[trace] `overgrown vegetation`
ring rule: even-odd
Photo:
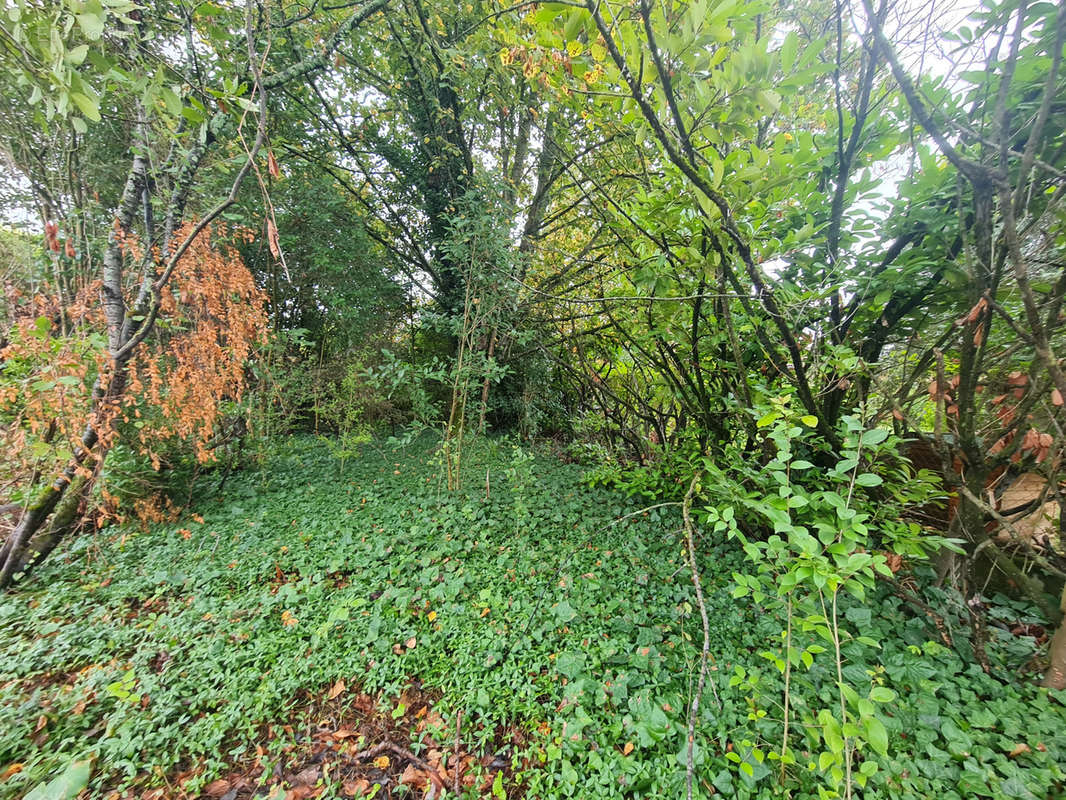
[[[390,718],[413,680],[436,689],[439,722],[398,743],[426,758],[426,737],[450,754],[459,710],[463,747],[476,755],[474,791],[501,769],[506,796],[677,796],[684,792],[686,715],[702,636],[687,574],[678,508],[645,511],[618,491],[586,487],[584,470],[497,440],[467,450],[469,470],[488,475],[489,493],[448,494],[429,438],[401,450],[368,447],[341,472],[341,463],[314,439],[303,439],[271,457],[266,469],[231,478],[224,495],[205,496],[182,523],[103,541],[86,539],[44,568],[36,587],[6,598],[0,608],[5,674],[0,760],[23,766],[2,785],[4,796],[15,797],[72,761],[92,759],[91,793],[165,785],[191,796],[238,764],[259,764],[252,785],[266,785],[318,720],[309,711],[343,680],[346,694],[368,693]],[[1034,638],[1011,630],[1031,617],[1006,605],[987,648],[996,670],[986,675],[971,658],[962,606],[945,614],[945,631],[882,585],[863,598],[842,597],[841,633],[847,684],[877,702],[886,738],[863,745],[860,769],[885,796],[1054,796],[1066,782],[1061,705],[1045,691],[1011,680],[1038,652]],[[699,540],[715,659],[696,737],[700,792],[742,797],[771,796],[781,785],[780,766],[764,757],[779,748],[783,677],[772,656],[777,622],[731,591],[745,558],[731,542],[708,531]],[[793,672],[789,695],[798,720],[838,693],[832,662],[802,655]],[[809,793],[820,781],[805,765],[823,748],[815,724],[793,743],[799,763],[785,765],[786,784]],[[329,794],[341,795],[344,778],[320,773]]]
[[[351,3],[13,0],[0,23],[0,281],[1,590],[0,793],[38,797],[107,796],[444,796],[1059,797],[1066,674],[1064,259],[1066,2],[996,1],[928,12],[888,0],[735,3],[731,0],[533,2],[360,0]]]

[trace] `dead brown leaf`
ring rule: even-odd
[[[267,235],[270,252],[277,259],[280,255],[279,235],[273,219],[267,217]]]
[[[307,786],[312,785],[317,781],[321,773],[320,767],[316,765],[312,765],[300,771],[292,780],[294,784]]]
[[[218,779],[208,784],[202,792],[207,796],[220,798],[231,790],[230,781],[226,779]]]
[[[330,701],[346,691],[346,687],[344,679],[342,678],[336,681],[331,688],[327,696]]]
[[[1023,754],[1031,752],[1031,749],[1027,743],[1017,743],[1008,755],[1011,758],[1015,758]]]
[[[365,795],[368,791],[370,787],[370,782],[363,777],[358,779],[344,782],[342,787],[345,795],[351,797],[356,797]]]
[[[421,787],[430,781],[429,775],[424,771],[417,768],[412,764],[408,764],[404,771],[399,778],[399,782],[405,785]]]

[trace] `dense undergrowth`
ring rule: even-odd
[[[676,507],[645,511],[616,491],[587,486],[582,468],[528,453],[506,441],[480,441],[467,452],[467,492],[445,493],[431,442],[400,449],[372,444],[343,464],[310,439],[292,441],[261,471],[231,477],[221,500],[206,488],[182,523],[149,531],[109,529],[73,543],[26,584],[0,601],[0,798],[17,798],[77,760],[92,758],[90,797],[162,787],[166,796],[191,796],[260,748],[264,797],[286,750],[301,697],[327,694],[340,678],[392,709],[412,681],[433,690],[447,730],[461,709],[464,747],[509,763],[505,778],[480,791],[512,797],[681,797],[685,786],[685,724],[702,640]],[[1066,699],[1023,674],[1034,654],[1033,640],[1018,634],[1009,607],[998,610],[1008,623],[990,628],[989,675],[973,660],[962,618],[945,617],[946,632],[884,589],[867,605],[843,609],[850,627],[881,642],[881,650],[844,645],[845,678],[850,684],[884,687],[896,696],[878,710],[890,737],[886,757],[864,750],[855,760],[876,763],[865,797],[1054,798],[1066,791]],[[733,572],[744,568],[738,544],[705,536],[700,543],[713,661],[701,710],[695,755],[700,797],[818,796],[819,775],[804,762],[785,770],[751,756],[753,745],[772,749],[779,736],[781,675],[761,653],[781,626],[746,598],[733,599]],[[832,701],[835,675],[818,662],[792,676],[793,707]],[[522,731],[522,747],[500,746],[500,727]],[[378,797],[422,794],[403,785],[388,785]],[[343,796],[344,786],[326,779],[319,797]]]

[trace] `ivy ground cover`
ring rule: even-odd
[[[96,797],[439,797],[452,793],[457,765],[460,792],[471,797],[682,797],[685,784],[685,726],[702,638],[676,507],[645,510],[615,491],[586,485],[582,470],[498,441],[478,441],[469,458],[467,492],[445,493],[430,442],[399,448],[371,445],[342,464],[314,440],[294,440],[262,469],[230,478],[222,500],[206,487],[182,522],[157,530],[109,529],[80,539],[21,590],[0,600],[0,797]],[[1063,698],[1011,677],[1033,654],[1023,637],[992,636],[992,675],[967,659],[965,647],[943,647],[930,623],[886,595],[876,610],[852,608],[848,621],[882,641],[874,663],[849,659],[847,680],[873,682],[898,696],[883,708],[887,749],[859,755],[876,766],[865,797],[1062,797],[1066,740]],[[761,653],[778,625],[745,600],[733,600],[734,572],[745,568],[736,544],[706,537],[700,543],[713,658],[694,751],[700,797],[818,796],[818,771],[800,763],[784,773],[763,756],[779,735],[780,675]],[[790,689],[794,708],[834,691],[829,668],[815,662]],[[360,773],[323,767],[389,742]],[[436,775],[418,774],[417,765],[431,765]]]

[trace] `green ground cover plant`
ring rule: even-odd
[[[584,470],[504,441],[473,440],[467,456],[471,475],[486,475],[485,484],[448,494],[426,437],[401,450],[373,442],[344,467],[318,440],[296,438],[273,454],[264,470],[231,476],[224,500],[204,488],[184,520],[146,533],[129,526],[77,539],[30,582],[0,600],[0,767],[12,772],[0,785],[0,797],[19,797],[68,771],[95,797],[165,788],[166,796],[194,796],[259,747],[280,764],[306,696],[325,696],[339,679],[377,699],[393,716],[412,681],[437,693],[436,708],[449,731],[461,710],[463,747],[505,765],[482,793],[507,797],[679,797],[685,792],[686,728],[702,633],[686,562],[680,512],[675,506],[647,510],[617,490],[588,487]],[[881,642],[880,649],[844,642],[845,678],[850,685],[879,686],[876,713],[885,729],[884,748],[866,748],[861,759],[875,764],[864,797],[1060,797],[1066,777],[1066,716],[1062,693],[1036,687],[1036,676],[1016,680],[1035,654],[1034,640],[992,626],[989,675],[967,653],[967,625],[948,616],[947,644],[931,622],[880,585],[860,604],[842,606],[845,620]],[[779,740],[781,673],[762,653],[780,622],[748,597],[736,598],[734,572],[745,570],[738,543],[700,529],[700,564],[711,626],[711,665],[694,747],[699,797],[819,796],[820,780],[799,751],[786,776],[760,754]],[[793,709],[833,702],[838,692],[830,663],[794,670],[790,695]],[[522,731],[521,746],[500,742],[501,727]],[[345,796],[341,785],[325,782],[319,797]],[[263,797],[275,781],[269,768],[261,778]],[[392,796],[423,796],[400,784]],[[263,739],[263,724],[275,726],[277,738]],[[412,731],[411,752],[425,750]]]

